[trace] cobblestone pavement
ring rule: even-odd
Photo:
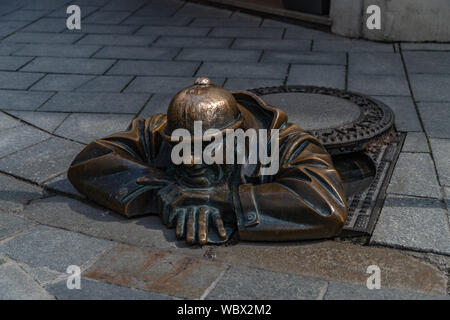
[[[449,211],[450,197],[450,44],[378,43],[349,39],[322,32],[241,13],[174,0],[91,0],[69,1],[82,7],[82,31],[67,30],[65,24],[67,0],[18,1],[0,2],[0,246],[0,298],[57,299],[97,298],[167,299],[178,298],[370,299],[447,298],[450,263]],[[213,76],[215,82],[229,89],[244,89],[285,84],[308,84],[346,89],[371,95],[387,103],[396,112],[396,128],[408,134],[388,189],[389,194],[371,239],[356,241],[342,240],[270,244],[241,243],[228,246],[187,247],[175,239],[173,230],[164,229],[157,217],[126,219],[86,201],[68,183],[65,172],[74,156],[91,140],[124,129],[134,117],[165,111],[171,96],[199,75]],[[67,290],[67,265],[79,265],[82,270],[81,290]],[[366,289],[367,267],[374,264],[381,268],[381,290]]]

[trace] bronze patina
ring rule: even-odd
[[[127,130],[92,142],[75,158],[69,169],[68,177],[77,190],[92,200],[125,216],[130,217],[147,214],[158,214],[167,227],[174,228],[178,238],[193,244],[224,243],[235,233],[243,240],[264,241],[280,241],[327,238],[339,234],[344,225],[348,212],[341,178],[333,165],[332,159],[319,140],[288,121],[286,113],[280,109],[269,105],[253,93],[245,91],[230,92],[211,83],[208,78],[197,78],[194,85],[181,90],[171,101],[167,113],[135,119]],[[170,138],[173,131],[180,128],[193,132],[194,121],[202,121],[203,130],[218,129],[222,134],[227,129],[278,129],[279,157],[280,161],[278,173],[269,176],[261,174],[261,164],[204,164],[192,163],[176,165],[171,161],[171,151],[175,143]],[[236,148],[226,144],[223,148]]]

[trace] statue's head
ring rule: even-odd
[[[162,134],[164,139],[172,144],[178,144],[181,140],[192,143],[192,163],[184,163],[184,167],[201,168],[206,166],[202,163],[194,164],[194,143],[201,143],[202,149],[217,136],[224,136],[227,129],[236,129],[242,127],[243,120],[238,103],[232,94],[228,91],[212,83],[209,78],[201,77],[196,79],[194,85],[187,87],[178,92],[171,101],[167,113],[167,126]],[[185,133],[189,132],[189,136],[177,139],[174,136],[178,129],[182,129]],[[194,130],[196,124],[199,129],[199,125],[201,121],[201,130]],[[223,142],[225,145],[225,138]]]

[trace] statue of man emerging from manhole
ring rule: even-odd
[[[166,115],[159,114],[143,119],[135,119],[128,130],[92,142],[75,158],[68,172],[69,179],[76,188],[90,199],[128,217],[149,214],[158,214],[166,226],[175,229],[177,237],[193,244],[219,243],[226,242],[236,230],[241,240],[276,241],[326,238],[339,234],[343,226],[348,213],[342,183],[329,155],[318,140],[287,121],[287,115],[280,109],[270,106],[250,92],[230,92],[210,83],[209,78],[198,78],[193,86],[183,89],[172,99]],[[271,154],[270,160],[277,159],[276,167],[254,155]],[[244,133],[244,139],[229,138],[230,133]]]

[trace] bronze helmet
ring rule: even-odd
[[[183,89],[174,96],[169,105],[167,113],[167,126],[162,135],[166,141],[171,141],[171,135],[173,131],[179,128],[183,128],[188,130],[194,139],[201,139],[201,137],[194,137],[194,121],[202,121],[203,134],[208,129],[219,129],[223,135],[226,129],[234,129],[239,128],[242,124],[242,118],[237,101],[229,91],[211,83],[210,79],[206,77],[200,77],[195,80],[194,85]]]

